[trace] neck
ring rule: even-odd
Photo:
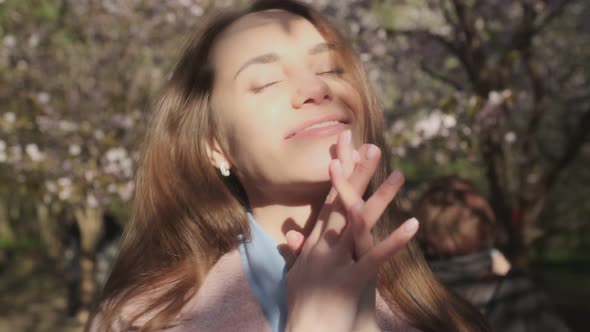
[[[283,247],[286,243],[286,235],[291,229],[301,233],[306,237],[310,233],[314,226],[320,209],[322,208],[327,192],[321,191],[314,197],[309,197],[312,195],[307,195],[307,199],[303,200],[295,199],[287,200],[283,195],[267,195],[274,196],[274,200],[270,197],[263,197],[266,199],[249,199],[251,211],[257,223],[274,239],[278,246]],[[282,196],[282,200],[276,198]]]

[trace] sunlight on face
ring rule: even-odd
[[[222,124],[228,134],[227,156],[245,186],[261,191],[303,190],[313,183],[327,184],[329,180],[328,167],[330,160],[334,158],[333,150],[339,133],[355,125],[361,106],[360,96],[344,77],[345,73],[335,59],[334,45],[328,43],[313,25],[304,18],[283,11],[273,10],[246,15],[230,26],[218,40],[214,48],[212,58],[215,74],[215,80],[212,101],[213,110],[220,115]]]

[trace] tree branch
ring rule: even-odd
[[[581,149],[590,137],[590,108],[582,116],[578,122],[578,126],[577,128],[567,141],[564,154],[561,157],[546,174],[545,179],[545,185],[548,189],[552,187],[562,171],[575,159]]]
[[[549,11],[546,15],[542,16],[538,19],[537,20],[534,25],[534,34],[536,34],[540,32],[543,28],[547,26],[550,22],[561,14],[566,6],[567,5],[572,1],[570,0],[563,0],[558,4],[557,4],[553,10]]]
[[[387,32],[393,35],[400,35],[407,36],[413,38],[421,38],[429,40],[434,41],[445,47],[448,51],[455,55],[457,55],[459,51],[452,41],[445,38],[444,36],[433,33],[430,31],[423,29],[406,30],[400,29],[396,30],[388,29]]]
[[[459,91],[463,91],[464,89],[463,85],[461,83],[454,80],[447,76],[442,74],[443,73],[438,72],[426,65],[425,61],[420,61],[419,65],[421,69],[433,78],[441,82],[451,86],[453,88]]]

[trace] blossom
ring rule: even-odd
[[[514,143],[516,140],[516,134],[514,132],[510,131],[511,132],[507,132],[504,136],[505,141],[508,143]]]
[[[16,121],[16,117],[14,113],[12,112],[6,112],[4,115],[4,121],[9,124],[12,124]]]
[[[79,145],[75,144],[73,144],[69,146],[69,154],[73,156],[77,156],[81,153],[81,149]]]
[[[16,44],[16,38],[12,35],[6,35],[3,39],[3,43],[5,47],[9,48],[13,48]]]
[[[37,94],[37,100],[42,104],[47,104],[50,100],[50,95],[46,92],[41,92]]]
[[[25,148],[26,154],[30,157],[32,161],[36,162],[40,161],[44,159],[44,154],[41,152],[36,144],[28,144]]]

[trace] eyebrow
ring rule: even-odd
[[[250,65],[259,64],[267,64],[277,62],[280,58],[279,54],[273,53],[269,53],[257,56],[249,60],[241,66],[234,76],[234,81],[238,75]],[[322,43],[317,44],[309,49],[308,54],[313,55],[333,50],[335,49],[335,45],[331,43],[326,43],[322,42]]]

